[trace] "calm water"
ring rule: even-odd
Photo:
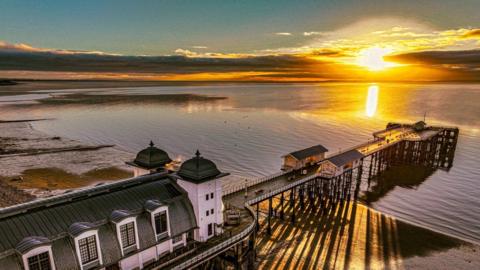
[[[388,121],[401,121],[410,122],[422,119],[426,111],[428,124],[453,125],[460,127],[460,135],[453,167],[449,172],[438,170],[425,180],[406,187],[394,186],[372,205],[375,208],[392,215],[475,241],[480,241],[480,85],[430,84],[333,84],[303,85],[243,85],[160,87],[117,89],[97,89],[96,93],[125,95],[125,101],[102,104],[48,105],[33,105],[0,108],[4,117],[55,117],[54,121],[35,122],[35,127],[49,133],[95,143],[115,144],[133,153],[145,147],[151,139],[173,157],[183,159],[190,157],[198,147],[204,156],[215,161],[222,170],[233,173],[232,181],[274,173],[280,168],[281,162],[280,156],[294,150],[320,143],[332,151],[336,151],[370,139],[373,131],[384,128]],[[173,94],[192,93],[227,98],[219,100],[151,102],[128,102],[132,95]],[[24,96],[16,100],[25,100]]]

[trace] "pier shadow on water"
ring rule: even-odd
[[[297,216],[295,224],[291,223],[289,217],[292,212],[292,207],[287,207],[285,220],[274,218],[272,224],[272,236],[266,233],[266,226],[262,226],[257,238],[258,258],[258,269],[401,269],[405,268],[403,261],[407,258],[415,256],[425,256],[434,252],[446,250],[466,244],[461,241],[432,231],[411,225],[382,214],[363,205],[352,201],[348,201],[330,207],[322,213],[318,208],[309,206],[302,210],[297,207],[293,208]],[[268,206],[264,204],[260,206],[265,213]],[[260,222],[266,224],[265,219]]]
[[[414,165],[402,165],[398,166],[395,166],[384,172],[380,175],[372,179],[370,188],[362,193],[359,199],[368,205],[378,201],[392,191],[397,187],[400,187],[408,189],[416,189],[430,177],[436,170],[436,169],[424,166]]]

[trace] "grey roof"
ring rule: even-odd
[[[52,246],[53,259],[55,263],[56,269],[80,270],[80,267],[78,265],[78,261],[75,249],[74,248],[74,243],[72,239],[68,237],[64,237],[53,241]],[[103,251],[103,245],[102,247],[102,253]]]
[[[296,158],[297,160],[301,160],[306,158],[309,157],[321,154],[329,151],[328,150],[328,149],[323,146],[319,144],[311,147],[293,152],[289,154]]]
[[[153,142],[151,140],[149,147],[144,149],[139,152],[133,162],[127,163],[131,165],[136,165],[144,168],[151,169],[158,168],[164,166],[172,161],[166,152],[154,146]]]
[[[358,151],[354,149],[353,150],[347,151],[337,155],[328,158],[328,160],[338,167],[342,166],[352,161],[360,159],[364,157],[364,155]]]
[[[6,256],[8,257],[0,258],[0,265],[2,268],[0,269],[17,270],[23,270],[23,267],[19,261],[18,257],[14,256]]]
[[[144,206],[147,211],[153,211],[162,206],[164,206],[164,204],[157,200],[149,200],[145,202],[145,206]]]
[[[200,153],[198,149],[194,157],[188,160],[183,163],[177,173],[182,179],[196,183],[200,183],[217,177],[225,176],[227,174],[222,174],[218,169],[214,162],[205,158],[201,157]]]
[[[92,223],[88,222],[78,222],[74,223],[70,226],[68,231],[71,236],[75,237],[86,231],[94,229],[98,227],[98,226]]]
[[[28,236],[30,237],[26,237],[16,245],[15,249],[20,253],[23,254],[34,248],[45,245],[50,244],[51,242],[48,238],[40,236]]]
[[[123,210],[123,209],[121,210],[115,210],[111,213],[110,218],[111,221],[115,223],[117,223],[121,221],[126,218],[136,216],[136,213],[132,212],[134,211],[127,210]]]
[[[148,215],[144,210],[146,201],[157,201],[169,206],[169,219],[172,237],[193,229],[197,227],[194,211],[185,191],[177,184],[175,180],[165,173],[158,173],[126,180],[78,191],[71,192],[66,194],[19,205],[12,207],[0,209],[0,260],[6,256],[15,256],[11,251],[28,249],[35,245],[45,243],[42,241],[53,241],[52,247],[56,263],[57,269],[77,269],[73,267],[58,267],[65,264],[69,266],[68,255],[64,258],[55,255],[56,249],[63,254],[72,254],[75,259],[75,250],[71,236],[78,235],[84,229],[94,226],[98,229],[104,265],[118,261],[121,253],[114,227],[110,223],[111,214],[116,210],[123,209],[130,213],[135,213],[139,228],[140,248],[145,248],[155,245],[155,239]]]

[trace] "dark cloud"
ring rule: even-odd
[[[316,49],[318,50],[313,50],[310,54],[313,56],[317,56],[334,57],[340,57],[347,56],[347,55],[344,51],[340,50],[332,49]]]
[[[461,36],[464,38],[469,38],[480,37],[480,29],[474,29],[470,30]]]
[[[126,56],[91,53],[86,52],[78,53],[72,53],[49,51],[0,50],[0,70],[43,71],[70,72],[85,72],[156,73],[160,74],[165,73],[185,74],[203,72],[231,72],[254,71],[272,72],[279,71],[295,71],[307,68],[311,65],[318,65],[319,62],[302,56],[288,55],[250,56],[246,56],[237,58],[221,57],[190,57],[178,55],[170,56]]]
[[[447,51],[426,51],[411,53],[401,54],[390,56],[386,56],[385,59],[387,61],[406,63],[423,64],[428,65],[461,65],[474,67],[478,67],[480,64],[480,50],[476,49],[476,50]]]

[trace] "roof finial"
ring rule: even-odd
[[[149,144],[151,148],[152,147],[154,146],[154,145],[153,141],[151,140]]]
[[[197,148],[196,154],[195,152],[196,157],[200,157],[201,154],[200,153],[198,149]]]

